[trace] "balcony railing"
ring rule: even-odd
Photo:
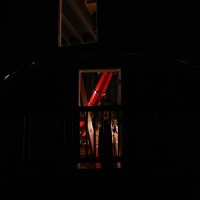
[[[63,109],[42,110],[36,109],[27,111],[17,110],[6,110],[2,111],[0,120],[1,134],[4,145],[1,152],[6,152],[4,156],[12,160],[16,160],[18,162],[32,160],[37,162],[49,160],[62,160],[72,163],[80,169],[84,168],[95,169],[111,167],[114,168],[121,168],[123,161],[123,141],[122,106],[86,106],[84,107],[76,107],[79,109],[70,113],[69,110]],[[112,123],[117,126],[116,130],[112,127]],[[75,113],[74,117],[70,115]]]
[[[82,169],[83,168],[121,168],[122,166],[123,151],[122,118],[122,110],[121,106],[82,106],[84,107],[79,107],[78,112],[79,116],[79,120],[77,120],[77,126],[79,126],[78,132],[76,140],[77,146],[76,156],[78,159],[78,168]]]

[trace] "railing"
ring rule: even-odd
[[[45,162],[49,160],[55,160],[67,162],[71,162],[73,166],[78,164],[79,168],[102,168],[104,162],[111,163],[112,167],[120,168],[122,164],[123,154],[123,143],[122,110],[121,106],[87,106],[85,107],[78,107],[77,111],[71,111],[64,109],[56,110],[37,110],[37,109],[24,112],[17,110],[12,110],[1,112],[0,129],[1,127],[1,140],[3,145],[1,148],[1,154],[9,160],[20,162],[28,161]],[[115,121],[118,129],[115,134],[111,129],[111,121]],[[80,120],[84,120],[85,126],[80,128]],[[84,119],[80,118],[80,114],[84,114]],[[108,122],[107,130],[106,132],[105,122]],[[76,118],[72,117],[75,112],[76,114]],[[89,118],[91,121],[88,127]],[[92,127],[93,131],[88,129]]]
[[[123,137],[122,132],[123,134],[122,127],[122,110],[121,106],[84,106],[79,108],[78,112],[79,116],[79,125],[80,125],[79,129],[79,133],[76,141],[79,143],[78,149],[76,155],[78,159],[78,168],[105,168],[103,167],[121,168],[123,155]]]

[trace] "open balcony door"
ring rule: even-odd
[[[103,99],[108,87],[113,75],[113,73],[111,72],[103,72],[97,83],[95,88],[88,102],[87,97],[87,96],[83,79],[82,74],[80,78],[81,84],[81,95],[84,107],[85,106],[98,106],[101,102]],[[91,146],[92,151],[92,155],[95,155],[94,152],[94,145],[95,147],[94,138],[94,130],[92,122],[92,112],[89,112],[88,115],[88,123],[87,125],[89,134],[89,138]],[[98,156],[98,152],[96,150],[96,156],[97,154]]]

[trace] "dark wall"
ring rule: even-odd
[[[11,66],[30,64],[33,60],[38,59],[43,59],[49,56],[54,49],[57,48],[57,37],[58,25],[57,19],[58,5],[56,1],[32,1],[26,2],[28,1],[21,0],[17,2],[12,0],[8,2],[1,5],[1,19],[0,23],[1,31],[1,45],[2,59],[1,57],[2,68],[6,67],[11,68]]]
[[[198,149],[199,138],[198,134],[199,130],[199,108],[198,104],[199,98],[199,68],[182,63],[160,62],[148,62],[137,63],[133,66],[129,66],[128,72],[126,72],[123,78],[129,88],[128,92],[124,94],[126,111],[125,119],[126,123],[126,129],[128,145],[129,149],[127,153],[130,163],[131,169],[135,169],[135,174],[142,174],[146,176],[162,177],[163,179],[170,180],[174,178],[181,179],[186,176],[192,176],[193,172],[198,168],[199,164],[195,157],[196,153],[200,151]]]
[[[122,93],[123,119],[125,134],[128,150],[127,154],[129,158],[138,156],[138,159],[149,154],[155,155],[154,152],[149,151],[148,148],[155,149],[156,155],[163,147],[176,149],[177,145],[183,142],[187,142],[187,134],[193,137],[197,130],[198,126],[196,127],[199,117],[198,111],[199,89],[199,68],[180,61],[170,61],[158,58],[133,55],[127,55],[125,56],[119,55],[105,56],[89,56],[84,59],[80,56],[69,59],[58,60],[33,64],[29,68],[18,72],[9,79],[1,82],[1,89],[2,93],[1,104],[2,111],[6,113],[5,120],[3,113],[1,116],[3,120],[2,127],[7,127],[5,130],[8,134],[10,129],[13,135],[16,126],[18,128],[18,119],[23,126],[24,114],[27,116],[33,115],[32,127],[35,131],[35,143],[31,148],[36,148],[34,152],[38,151],[38,155],[42,157],[48,156],[45,151],[49,151],[49,156],[56,147],[52,146],[53,150],[48,147],[44,149],[43,154],[38,150],[39,146],[43,147],[43,143],[49,145],[55,141],[53,138],[60,137],[58,144],[62,143],[61,135],[64,131],[64,124],[66,125],[65,130],[69,131],[70,138],[75,130],[76,124],[72,126],[78,103],[78,70],[86,66],[93,68],[97,66],[120,68],[122,69]],[[69,138],[67,146],[70,157],[71,151],[71,141]],[[48,142],[42,140],[45,140],[46,134],[50,137]],[[42,139],[37,146],[38,137]],[[12,115],[10,125],[8,119]],[[56,149],[57,153],[64,150],[60,150]],[[16,117],[19,112],[19,118]],[[11,123],[15,123],[14,127]],[[52,135],[58,133],[57,136]],[[15,117],[17,121],[14,121]]]
[[[110,56],[101,57],[104,53],[125,52],[156,54],[163,55],[167,57],[185,58],[199,63],[199,32],[198,27],[199,19],[196,5],[177,2],[167,4],[161,3],[132,2],[128,3],[113,1],[100,1],[98,26],[99,34],[99,42],[96,46],[90,45],[79,47],[57,49],[57,1],[10,1],[5,4],[1,3],[0,22],[0,37],[1,47],[0,74],[14,68],[19,70],[12,80],[6,82],[1,79],[0,85],[1,93],[0,106],[1,110],[0,117],[0,157],[7,160],[0,165],[17,160],[19,161],[30,158],[40,161],[51,160],[56,164],[64,158],[73,159],[73,134],[76,129],[73,123],[73,114],[76,110],[78,70],[83,65],[80,54],[95,53],[99,54],[100,58],[92,57],[84,64],[103,66],[122,67],[122,80],[123,124],[126,167],[130,173],[125,176],[129,181],[124,192],[130,191],[130,195],[134,195],[132,189],[127,191],[128,184],[133,181],[139,198],[145,191],[148,196],[159,189],[163,189],[163,194],[168,194],[168,190],[174,190],[178,195],[198,189],[198,185],[194,181],[199,169],[199,68],[183,63],[174,63],[157,60],[151,61],[141,57],[135,60],[123,59],[119,62],[120,56]],[[7,182],[14,184],[12,188],[19,189],[18,195],[27,184],[20,176],[27,172],[15,168],[17,164],[15,161],[14,165],[10,165],[14,170],[3,168],[2,173],[6,172]],[[62,179],[61,189],[54,186],[58,179],[51,181],[47,184],[48,180],[38,183],[38,174],[44,178],[48,171],[54,174],[54,169],[47,163],[32,175],[36,175],[37,183],[42,186],[44,182],[53,190],[57,193],[54,189],[66,191],[65,180],[73,181],[75,188],[77,186],[73,179]],[[50,65],[29,68],[32,60],[48,60],[54,58],[56,62]],[[25,182],[20,186],[18,179],[8,178],[13,173]],[[65,59],[70,54],[76,55],[68,66]],[[113,180],[118,180],[123,187],[127,181],[116,176]],[[63,167],[64,171],[60,172],[62,178],[66,171],[65,164],[58,167],[58,171]],[[33,189],[28,190],[33,194],[35,187],[30,177],[29,182]],[[49,187],[44,191],[40,188],[46,194],[51,194]],[[27,110],[31,110],[32,120],[30,124],[30,112],[23,113]],[[61,109],[61,114],[53,111]],[[31,124],[32,128],[31,137],[29,130]],[[68,130],[65,136],[63,134],[64,130]],[[24,130],[24,119],[27,123]],[[105,173],[101,178],[104,182]],[[82,183],[82,176],[78,180]],[[156,180],[157,184],[151,184]],[[166,189],[162,188],[163,184]]]
[[[140,196],[142,191],[149,195],[161,189],[165,195],[167,189],[174,190],[176,194],[184,190],[192,191],[193,186],[197,187],[193,181],[199,168],[199,108],[199,68],[184,62],[164,60],[159,58],[131,55],[122,56],[116,55],[99,56],[77,57],[63,58],[51,63],[42,63],[34,65],[27,70],[17,73],[13,79],[4,82],[2,90],[0,121],[1,154],[6,161],[0,163],[14,163],[8,166],[12,169],[3,168],[8,174],[12,173],[16,176],[26,175],[26,169],[28,178],[20,180],[32,180],[30,175],[42,178],[50,177],[59,171],[63,181],[70,181],[77,177],[81,181],[84,173],[89,181],[88,176],[97,183],[96,171],[83,171],[73,174],[69,180],[66,171],[69,166],[70,161],[75,161],[74,153],[79,143],[73,143],[79,128],[74,121],[77,113],[78,87],[78,70],[86,66],[91,68],[95,66],[122,68],[122,73],[123,145],[125,166],[123,171],[114,171],[117,173],[100,173],[101,180],[112,177],[109,183],[116,186],[116,178],[119,182],[120,192],[126,191],[132,193],[132,190],[121,190],[123,185],[132,182],[135,187],[134,191]],[[34,161],[29,167],[16,168],[17,163],[24,163],[23,157],[27,162]],[[58,188],[54,182],[51,188]],[[80,188],[88,189],[88,187],[79,185]],[[24,119],[27,123],[24,130]],[[50,183],[59,179],[53,178]],[[94,193],[100,189],[95,187]],[[180,187],[177,190],[177,183]],[[67,173],[72,172],[68,169]],[[64,188],[63,183],[59,182]],[[155,184],[151,183],[156,180]]]
[[[99,2],[102,6],[99,8],[100,22],[99,26],[100,36],[99,36],[103,43],[105,49],[113,49],[117,51],[128,51],[148,53],[159,54],[163,55],[184,57],[189,56],[196,56],[194,51],[198,51],[199,41],[197,26],[198,28],[198,19],[196,5],[191,3],[187,3],[176,1],[164,3],[165,2],[148,2],[144,1],[127,3],[108,1],[110,2],[106,2],[106,6],[103,7],[104,2]]]
[[[49,161],[55,162],[55,159],[58,163],[65,160],[71,161],[72,153],[72,131],[74,99],[72,98],[75,92],[72,87],[73,81],[72,71],[66,68],[63,70],[58,60],[58,63],[50,62],[44,62],[32,64],[29,67],[17,72],[12,76],[6,80],[2,80],[0,85],[2,97],[0,102],[1,114],[0,118],[1,142],[2,142],[1,151],[3,157],[8,164],[14,162],[13,167],[20,163],[32,161],[40,164]]]
[[[98,1],[98,35],[99,41],[97,44],[64,48],[57,53],[66,55],[99,52],[103,53],[112,51],[119,52],[128,52],[165,55],[164,56],[187,59],[198,63],[199,43],[200,45],[198,27],[199,19],[197,9],[198,6],[194,3],[184,3],[179,1],[175,1],[166,3],[154,2],[138,2],[124,3],[113,1]],[[10,1],[6,3],[1,3],[1,39],[2,58],[1,62],[5,65],[27,62],[37,59],[55,56],[57,52],[58,12],[58,1],[48,2],[50,1],[22,1]]]
[[[58,60],[65,57],[72,52],[73,55],[79,55],[87,53],[96,53],[103,54],[106,52],[128,52],[163,55],[167,57],[183,58],[198,62],[199,44],[198,17],[196,5],[191,3],[188,5],[177,1],[172,3],[157,3],[137,2],[130,5],[128,3],[99,1],[98,12],[98,20],[99,42],[97,45],[89,45],[69,48],[57,49],[57,20],[58,2],[45,1],[39,1],[10,1],[7,3],[1,3],[1,38],[1,47],[2,53],[1,66],[3,71],[12,68],[26,67],[28,63],[35,59],[47,59],[53,56]],[[157,117],[157,112],[149,111],[154,108],[160,110],[164,109],[164,113],[168,116],[170,111],[174,119],[174,112],[182,113],[183,110],[178,106],[168,108],[166,105],[170,105],[176,92],[173,89],[177,87],[178,81],[174,84],[169,82],[174,75],[174,72],[187,74],[187,70],[179,68],[174,68],[161,64],[160,68],[154,72],[148,70],[148,62],[143,72],[143,65],[134,74],[130,73],[124,78],[127,82],[125,87],[130,85],[136,89],[138,95],[136,99],[140,105],[136,108],[138,116],[146,119],[145,115],[149,112],[154,113]],[[71,68],[68,68],[67,84],[69,97],[68,99],[63,92],[65,99],[69,100],[69,104],[74,105],[73,97],[74,92],[71,88],[71,82],[76,84],[76,80],[71,77]],[[42,91],[37,97],[33,95],[33,99],[27,99],[27,96],[21,96],[17,94],[17,98],[21,98],[25,102],[33,100],[38,101],[41,97],[44,104],[50,102],[44,98]],[[23,90],[29,95],[27,91],[31,88],[35,93],[35,87],[27,85]],[[45,91],[53,85],[49,86],[46,82],[42,82]],[[132,104],[133,100],[128,98],[126,102],[127,107]],[[162,127],[166,126],[164,118],[158,125]],[[165,79],[168,86],[164,85],[161,78],[165,74]],[[167,103],[165,95],[171,97]],[[135,70],[135,66],[128,65],[130,68]],[[175,113],[178,118],[183,115]],[[132,116],[132,112],[127,108],[131,112],[126,116]],[[130,94],[124,94],[125,98]],[[184,79],[183,84],[190,83],[190,81],[184,83]],[[52,81],[49,78],[45,81]],[[187,85],[183,85],[187,90]],[[159,96],[163,94],[163,99]],[[158,83],[153,82],[157,79]],[[78,70],[78,64],[75,70]],[[20,86],[18,89],[22,92]],[[160,89],[156,86],[160,85]],[[176,98],[180,98],[181,94]],[[167,74],[164,73],[167,69]],[[138,80],[138,82],[131,82]],[[14,103],[18,102],[17,99]],[[137,76],[138,72],[140,76]],[[191,90],[193,91],[192,85]],[[162,116],[164,117],[163,111]]]

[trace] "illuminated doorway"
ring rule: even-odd
[[[87,69],[79,71],[79,87],[78,98],[79,114],[80,118],[79,123],[79,157],[82,162],[79,163],[79,168],[109,168],[107,167],[121,168],[121,164],[120,160],[123,154],[122,147],[122,121],[121,98],[121,69]],[[106,165],[103,164],[106,162]]]

